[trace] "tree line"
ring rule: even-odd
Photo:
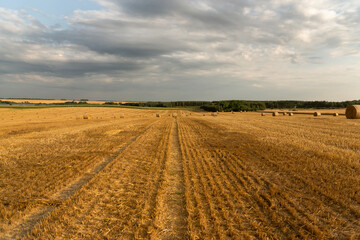
[[[121,104],[121,105],[130,106],[149,107],[165,107],[193,107],[195,106],[200,107],[212,103],[208,101],[180,101],[166,102],[162,102],[158,101],[160,102],[130,102]]]
[[[152,101],[146,102],[135,102],[119,103],[108,101],[103,104],[108,105],[122,105],[127,106],[150,107],[161,107],[165,108],[182,107],[199,107],[204,110],[213,112],[220,111],[228,112],[233,111],[254,111],[268,109],[292,109],[294,110],[298,108],[302,109],[315,108],[320,109],[345,108],[349,105],[360,105],[360,100],[346,101],[337,102],[327,101],[301,101],[293,100],[271,101],[258,101],[236,100],[226,100],[222,101],[179,101],[163,102],[159,101],[153,102]],[[70,101],[63,103],[59,103],[59,105],[78,105],[87,104],[88,99],[82,99],[78,102],[74,101]],[[0,99],[0,104],[15,104],[11,101],[1,101]]]
[[[349,105],[358,105],[360,104],[360,100],[344,101],[339,102],[325,101],[289,101],[286,100],[282,101],[265,101],[266,108],[271,108],[275,109],[282,108],[321,108],[327,109],[340,108],[345,108]]]
[[[346,101],[339,102],[325,101],[298,101],[294,100],[272,101],[258,101],[236,100],[226,100],[222,101],[187,101],[165,102],[132,102],[121,104],[122,105],[132,106],[149,107],[195,107],[193,106],[199,107],[204,110],[213,112],[220,111],[228,112],[233,111],[254,111],[268,109],[292,109],[294,110],[298,108],[303,109],[315,108],[320,109],[345,108],[349,105],[360,105],[360,100]]]
[[[297,108],[302,109],[316,108],[317,109],[326,109],[345,108],[349,105],[360,105],[360,100],[346,101],[337,102],[327,101],[295,101],[291,100],[275,101],[246,101],[233,100],[229,101],[215,101],[200,107],[204,110],[213,112],[218,111],[252,111],[268,109],[289,109],[296,110]]]

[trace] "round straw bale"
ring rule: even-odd
[[[272,116],[278,116],[280,114],[278,112],[274,112],[273,111]]]
[[[283,112],[284,117],[286,114],[286,112]]]
[[[83,115],[83,119],[89,119],[89,117],[87,113],[86,113]]]
[[[321,113],[319,112],[314,112],[314,114],[312,115],[317,116],[321,116]]]
[[[261,116],[265,116],[265,113],[261,113]]]
[[[215,114],[214,112],[210,115],[215,116],[217,116],[217,111]]]
[[[124,118],[125,117],[123,113],[121,113],[120,116],[120,118]]]
[[[350,105],[346,108],[346,112],[345,114],[347,119],[360,119],[360,105]]]
[[[173,118],[174,117],[177,117],[177,113],[172,113]]]
[[[293,116],[293,113],[289,112],[291,113],[288,113],[289,116]]]
[[[160,114],[158,113],[156,113],[156,117],[160,117]]]
[[[335,117],[340,115],[337,113],[333,113],[333,117],[334,115]]]

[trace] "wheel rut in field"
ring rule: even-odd
[[[163,180],[161,188],[157,198],[156,216],[155,220],[156,230],[151,237],[153,239],[188,239],[187,216],[185,196],[184,175],[182,163],[182,159],[178,134],[178,125],[176,119],[171,130],[169,145],[167,152],[167,157],[163,176]]]
[[[78,191],[87,183],[92,179],[101,171],[108,165],[116,159],[132,142],[136,141],[136,139],[145,133],[151,126],[151,125],[146,128],[146,130],[139,135],[136,136],[130,139],[124,146],[117,150],[115,154],[114,155],[109,157],[96,166],[88,172],[84,174],[84,175],[80,177],[71,184],[64,189],[57,193],[54,197],[57,200],[65,200],[69,198],[75,194]]]
[[[112,162],[124,151],[134,142],[142,135],[146,133],[153,125],[155,123],[152,123],[140,134],[130,139],[126,144],[116,151],[116,153],[98,164],[93,168],[82,176],[78,178],[73,182],[63,189],[53,195],[52,199],[57,205],[61,205],[61,201],[65,201],[75,195],[79,191],[108,165]],[[33,211],[22,219],[19,223],[15,226],[6,231],[3,236],[0,236],[0,240],[20,239],[24,237],[39,223],[47,216],[55,210],[55,206],[49,205],[51,206],[45,206],[39,209]]]

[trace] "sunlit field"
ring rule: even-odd
[[[342,116],[281,115],[274,117],[269,113],[264,116],[256,112],[238,113],[220,113],[216,116],[205,112],[145,110],[136,109],[71,107],[67,108],[23,109],[0,109],[0,239],[360,239],[360,120],[350,120]],[[85,113],[90,119],[83,119]]]

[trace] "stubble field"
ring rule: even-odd
[[[50,108],[21,110],[9,109],[0,109],[0,239],[360,239],[360,121],[330,116],[315,117],[307,115],[283,116],[273,117],[269,114],[261,117],[259,113],[220,113],[216,117],[209,114],[181,111],[158,111],[111,108]],[[81,119],[85,112],[91,117],[87,120]],[[160,113],[161,117],[157,118],[155,113]],[[171,117],[176,112],[178,117]]]

